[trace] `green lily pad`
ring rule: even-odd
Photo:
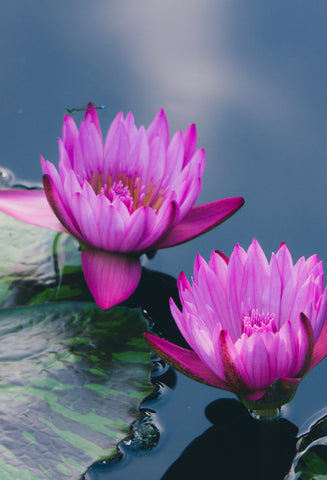
[[[128,435],[131,423],[139,417],[138,405],[153,389],[148,376],[152,367],[150,360],[151,354],[142,337],[147,325],[139,311],[120,306],[104,312],[91,303],[69,302],[0,310],[0,423],[1,427],[0,460],[1,480],[17,480],[79,479],[91,464],[115,453],[118,442]]]
[[[81,269],[79,245],[77,241],[67,234],[60,233],[47,229],[30,225],[12,218],[0,211],[0,306],[9,306],[42,303],[61,300],[91,300]]]

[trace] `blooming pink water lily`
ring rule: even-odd
[[[122,301],[131,295],[139,283],[141,272],[140,256],[158,249],[173,246],[189,240],[216,226],[237,211],[245,201],[239,197],[220,200],[204,205],[193,207],[201,189],[201,180],[205,163],[205,153],[203,149],[196,150],[196,128],[192,124],[184,133],[177,131],[170,140],[168,123],[164,111],[160,110],[148,128],[136,128],[132,112],[124,118],[122,111],[113,121],[103,142],[97,111],[93,105],[89,104],[79,130],[73,119],[67,114],[64,119],[62,137],[59,141],[59,173],[52,163],[41,158],[44,190],[0,190],[0,210],[24,222],[72,234],[80,242],[82,249],[82,267],[86,281],[97,303],[101,308],[106,309]]]
[[[257,410],[277,408],[291,399],[302,377],[327,355],[327,292],[323,290],[324,278],[322,263],[315,254],[307,259],[303,257],[293,264],[292,257],[286,245],[282,244],[277,253],[272,255],[269,263],[258,242],[254,239],[247,251],[236,245],[229,259],[220,252],[213,252],[208,263],[198,254],[194,268],[194,277],[191,285],[182,271],[178,279],[178,286],[182,307],[182,313],[171,298],[171,311],[179,329],[192,350],[182,348],[154,335],[146,334],[146,338],[152,349],[178,370],[200,382],[236,393],[249,408]]]

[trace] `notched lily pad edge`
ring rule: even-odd
[[[156,403],[158,403],[161,396],[165,394],[165,383],[170,383],[174,384],[176,380],[176,375],[173,369],[155,355],[152,359],[153,368],[150,374],[150,380],[153,386],[153,391],[142,400],[139,407],[139,412],[140,416],[131,424],[129,434],[119,442],[114,453],[106,458],[94,463],[84,474],[81,480],[93,480],[93,470],[104,469],[108,470],[110,476],[110,467],[122,461],[125,456],[146,453],[158,446],[162,433],[162,427],[159,420],[156,407]],[[166,382],[166,376],[173,379]]]

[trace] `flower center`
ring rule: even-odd
[[[244,315],[242,321],[242,333],[244,333],[249,337],[254,333],[258,331],[264,331],[268,330],[274,333],[278,330],[275,323],[275,313],[261,313],[256,309],[252,309],[248,315]]]
[[[122,182],[120,180],[118,183],[114,182],[108,192],[107,197],[111,203],[112,202],[118,198],[125,204],[130,214],[131,213],[133,212],[133,199],[131,195],[130,190],[128,186],[124,186]]]
[[[156,211],[159,209],[164,199],[163,189],[159,186],[155,187],[151,180],[148,186],[142,185],[140,177],[136,175],[133,177],[128,176],[124,173],[119,174],[115,181],[111,175],[108,175],[105,182],[102,173],[97,172],[92,174],[88,181],[98,196],[101,193],[105,194],[111,202],[116,198],[118,198],[125,203],[130,213],[142,206],[148,206],[152,208]]]

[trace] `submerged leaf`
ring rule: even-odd
[[[139,417],[138,404],[154,389],[148,379],[151,368],[150,353],[143,339],[146,324],[139,311],[120,306],[103,313],[94,304],[71,302],[0,310],[0,364],[1,368],[0,385],[0,414],[1,434],[0,458],[1,480],[11,480],[80,479],[83,472],[94,462],[112,455],[116,450],[116,446],[128,433],[131,423]]]
[[[29,225],[14,219],[5,214],[0,212],[0,306],[7,306],[22,305],[59,300],[79,300],[92,299],[89,293],[81,271],[80,255],[78,242],[64,233],[58,233],[39,227]]]

